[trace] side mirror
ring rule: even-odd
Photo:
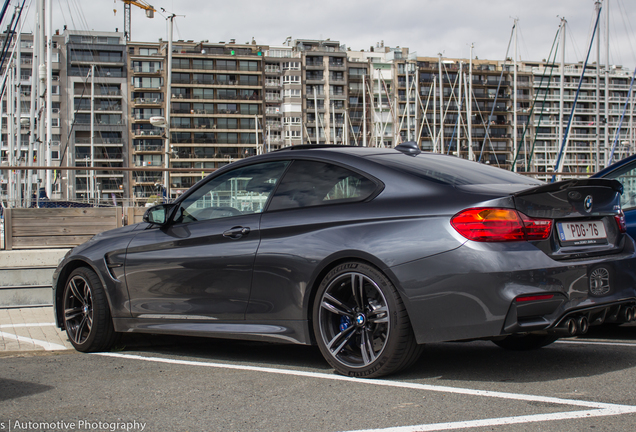
[[[168,220],[169,213],[174,206],[174,204],[160,204],[155,206],[151,207],[144,213],[143,220],[145,222],[158,225],[165,225]]]

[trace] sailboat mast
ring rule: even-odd
[[[566,30],[566,21],[563,17],[561,20],[561,54],[559,94],[559,110],[558,125],[557,129],[558,133],[558,142],[561,143],[563,139],[563,129],[564,107],[564,96],[565,64],[565,52]],[[549,87],[545,89],[547,93]],[[598,119],[597,121],[597,129],[598,127]],[[598,138],[598,130],[597,132],[597,140]]]
[[[462,94],[462,82],[463,66],[463,62],[459,62],[458,87],[458,100],[459,98],[457,113],[458,113],[457,118],[457,139],[456,144],[457,156],[460,157],[461,145],[461,127],[462,123],[461,121],[462,101],[463,103]]]
[[[7,122],[8,154],[8,161],[10,166],[15,166],[15,148],[14,133],[15,115],[14,110],[15,104],[14,97],[14,74],[13,59],[9,63],[8,80],[9,84],[6,92],[7,96]],[[8,191],[9,195],[9,207],[16,207],[15,184],[15,171],[11,171],[9,175]]]
[[[609,85],[610,75],[609,30],[609,0],[605,0],[606,2],[605,8],[606,24],[606,58],[605,81],[605,134],[604,157],[605,166],[608,166],[609,152],[609,130],[610,126],[609,109]]]
[[[514,33],[515,37],[514,40],[513,79],[513,146],[515,154],[518,154],[519,150],[518,149],[517,124],[517,49],[518,19],[514,18]],[[513,171],[517,173],[517,163],[515,162],[513,166]]]
[[[22,143],[21,108],[21,51],[21,27],[20,23],[23,18],[19,17],[16,29],[18,29],[16,40],[15,42],[16,46],[16,62],[15,91],[16,113],[15,119],[16,125],[16,163],[20,165]],[[19,173],[18,175],[16,185],[16,193],[17,203],[22,207],[22,187]]]
[[[469,160],[474,161],[474,155],[472,141],[472,95],[473,91],[472,87],[473,83],[472,72],[472,65],[474,44],[471,43],[470,53],[469,68],[468,96],[467,115],[468,141],[468,150]]]
[[[367,112],[366,107],[366,86],[365,79],[366,75],[362,75],[363,98],[363,147],[367,147],[367,127],[366,116]]]
[[[436,81],[437,80],[433,79],[433,131],[432,135],[433,143],[433,152],[437,152],[437,108],[436,110],[437,104],[437,100],[436,102],[437,97],[436,88]]]
[[[47,42],[46,45],[47,52],[46,75],[46,79],[47,83],[46,88],[46,166],[50,168],[52,165],[52,124],[51,120],[52,116],[52,47],[52,0],[46,0],[45,3],[46,13],[45,11],[46,23]],[[52,170],[48,169],[46,173],[46,191],[48,199],[52,199]]]
[[[95,132],[94,128],[95,116],[94,107],[95,95],[94,78],[95,70],[95,66],[93,63],[91,66],[91,96],[90,119],[90,164],[91,168],[94,168],[95,150],[94,144]],[[95,171],[92,169],[89,173],[90,182],[89,183],[89,196],[92,202],[94,202],[95,194]]]
[[[409,72],[409,62],[405,62],[406,82],[406,99],[405,110],[407,118],[407,141],[411,141],[411,122],[409,110],[410,99],[410,95]],[[396,104],[396,108],[400,105]]]
[[[38,52],[37,48],[38,42],[37,17],[42,14],[37,9],[36,14],[36,23],[35,30],[33,33],[33,40],[34,38],[31,71],[31,86],[30,101],[29,124],[29,140],[27,158],[27,166],[32,168],[33,164],[34,149],[35,139],[35,114],[37,98],[36,99],[38,80],[37,74],[38,60]],[[31,207],[33,172],[31,169],[27,169],[26,199],[26,206]]]
[[[442,62],[442,55],[440,52],[439,57],[439,92],[440,114],[440,153],[444,154],[444,121],[443,98],[443,85]]]

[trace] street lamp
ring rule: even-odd
[[[166,202],[170,201],[170,172],[166,169],[170,167],[169,157],[170,159],[170,137],[169,126],[167,122],[165,117],[161,116],[154,116],[149,119],[150,120],[150,124],[156,127],[163,128],[165,131],[164,166],[165,169],[164,174],[164,189],[166,196]]]

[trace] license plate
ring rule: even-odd
[[[606,243],[607,237],[605,227],[602,221],[586,221],[582,222],[561,222],[557,224],[559,235],[561,242],[566,242],[573,245],[595,244]]]

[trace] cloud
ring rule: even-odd
[[[547,59],[562,16],[568,20],[567,61],[576,62],[584,59],[595,17],[594,0],[533,0],[490,0],[486,1],[462,0],[446,1],[424,0],[402,0],[388,2],[384,0],[326,0],[320,1],[244,0],[240,3],[203,0],[176,1],[150,0],[157,9],[162,8],[181,16],[175,18],[175,39],[217,42],[234,39],[239,43],[250,41],[253,36],[260,45],[281,45],[287,36],[300,39],[326,39],[337,40],[354,50],[367,49],[383,39],[386,46],[408,47],[420,56],[435,56],[442,51],[446,57],[468,57],[470,44],[475,43],[475,54],[484,59],[504,59],[514,18],[519,18],[519,57],[525,60]],[[54,26],[62,30],[64,25],[77,30],[123,31],[123,5],[122,1],[60,0],[54,2]],[[610,3],[611,33],[611,64],[636,65],[636,36],[630,22],[636,22],[636,2],[629,0],[614,0]],[[153,19],[146,18],[144,11],[132,6],[132,38],[136,41],[154,41],[167,38],[165,13],[157,13]],[[32,18],[28,19],[27,31],[33,28]],[[600,29],[604,36],[604,18]]]

